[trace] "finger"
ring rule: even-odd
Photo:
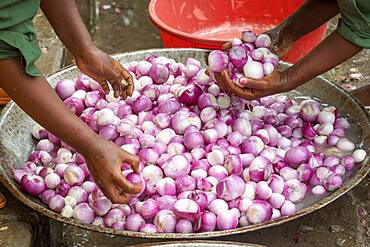
[[[221,75],[223,79],[223,84],[227,89],[228,93],[233,93],[235,85],[233,81],[231,79],[227,71],[226,70],[222,70],[224,71],[221,71]]]
[[[223,43],[222,48],[224,50],[228,50],[232,47],[231,42],[228,42],[224,44]]]
[[[122,76],[120,76],[115,78],[114,79],[114,84],[120,89],[119,92],[119,96],[120,96],[124,99],[126,98],[126,94],[127,88],[128,85],[122,82],[123,81]]]
[[[110,89],[109,88],[108,82],[107,81],[106,81],[99,82],[100,85],[103,89],[105,94],[109,94]]]
[[[124,99],[128,98],[127,97],[127,94],[125,90],[123,90],[121,94],[121,98]]]
[[[129,182],[126,178],[124,178],[122,174],[121,174],[116,177],[114,177],[114,180],[118,187],[119,189],[120,187],[123,191],[122,195],[125,193],[133,194],[137,194],[141,192],[142,187],[141,186],[143,185],[137,184],[133,184]]]
[[[131,154],[123,150],[123,155],[122,157],[123,161],[129,164],[136,173],[139,173],[139,166],[140,160],[138,156]]]
[[[251,78],[243,77],[239,79],[239,84],[243,86],[241,87],[247,88],[261,90],[267,90],[272,86],[270,85],[268,80],[258,80]]]
[[[223,81],[224,79],[221,74],[221,73],[214,72],[216,73],[214,73],[215,79],[215,80],[217,84],[222,90],[223,91],[227,93],[228,93],[228,90],[226,86],[225,86]]]
[[[106,195],[112,202],[113,203],[127,204],[129,202],[130,198],[130,196],[125,193],[123,188],[122,188],[118,186],[111,185],[110,187],[109,185],[109,190],[108,190]]]
[[[123,77],[126,82],[127,84],[128,82],[128,85],[127,92],[126,92],[128,96],[132,96],[132,94],[134,90],[134,81],[132,76],[127,70],[123,70]]]
[[[112,87],[114,91],[114,97],[117,98],[119,97],[122,91],[120,85],[113,81],[114,82],[110,84],[112,84]]]

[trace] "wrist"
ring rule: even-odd
[[[283,87],[283,91],[286,92],[287,92],[294,89],[299,86],[299,82],[297,77],[295,75],[290,68],[286,69],[281,72],[281,79]]]
[[[77,46],[68,50],[72,53],[76,60],[86,60],[92,53],[92,51],[96,49],[96,48],[95,44],[91,41],[86,41]]]

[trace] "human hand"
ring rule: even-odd
[[[75,57],[77,67],[84,73],[92,78],[98,82],[102,87],[105,93],[108,94],[109,90],[108,82],[110,83],[114,91],[114,96],[117,97],[121,96],[124,100],[127,96],[131,96],[134,89],[133,79],[131,75],[119,62],[115,60],[107,54],[102,51],[95,46],[91,46],[79,55]]]
[[[108,141],[101,139],[99,139],[91,145],[83,155],[90,172],[98,186],[109,199],[114,203],[127,203],[130,199],[130,194],[138,194],[141,190],[141,186],[130,183],[122,174],[121,167],[124,162],[130,165],[135,172],[139,174],[139,158],[125,151],[116,145]]]
[[[290,83],[288,78],[288,74],[286,71],[282,71],[275,69],[273,73],[260,79],[256,79],[250,78],[245,77],[239,78],[237,82],[233,81],[226,70],[224,70],[219,73],[214,73],[217,84],[228,94],[234,94],[244,99],[248,100],[252,100],[260,98],[266,96],[284,92],[288,91],[296,87]]]

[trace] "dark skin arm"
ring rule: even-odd
[[[110,83],[114,91],[115,97],[120,96],[124,98],[131,95],[133,91],[133,80],[129,72],[122,67],[121,64],[103,52],[95,46],[81,18],[74,0],[41,0],[41,8],[50,23],[63,43],[74,56],[78,67],[82,72],[88,75],[100,83],[107,94],[109,92],[108,81]]]
[[[24,68],[20,61],[16,59],[9,59],[7,60],[0,60],[0,87],[4,89],[15,102],[29,115],[49,131],[57,136],[74,148],[85,157],[89,169],[95,180],[104,193],[115,203],[126,203],[130,197],[123,192],[134,193],[138,193],[141,188],[128,182],[121,174],[121,164],[124,162],[131,164],[133,169],[138,172],[139,159],[135,156],[128,153],[112,143],[104,140],[89,128],[82,121],[66,108],[55,92],[43,77],[33,77],[29,76],[24,73]]]
[[[137,156],[128,153],[112,143],[104,140],[91,130],[77,117],[69,111],[43,77],[31,77],[25,74],[23,65],[16,59],[0,60],[0,87],[4,89],[20,107],[36,121],[52,133],[74,148],[85,157],[86,162],[94,179],[105,194],[114,203],[127,203],[129,197],[126,193],[137,194],[140,190],[140,186],[135,186],[127,181],[121,173],[121,164],[125,162],[131,165],[134,171],[138,172],[139,160]],[[60,38],[75,57],[77,65],[81,71],[93,78],[101,84],[106,93],[110,92],[106,81],[111,83],[116,96],[120,95],[124,98],[132,94],[133,88],[132,77],[119,63],[93,45],[91,38],[86,29],[77,10],[75,2],[71,0],[42,0],[41,7],[48,19]]]

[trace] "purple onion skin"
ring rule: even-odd
[[[300,164],[307,163],[309,160],[311,156],[310,152],[305,148],[301,146],[297,146],[288,150],[285,155],[284,160],[287,165],[293,168],[297,168]]]

